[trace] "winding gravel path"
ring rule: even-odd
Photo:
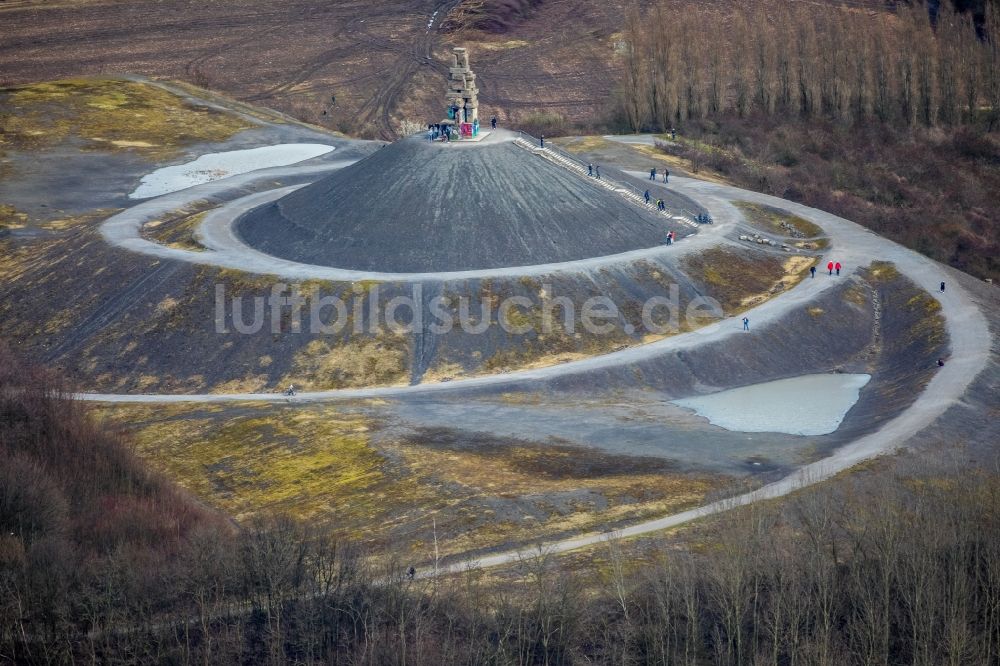
[[[834,241],[835,250],[829,255],[842,262],[891,261],[901,273],[926,290],[935,294],[942,306],[951,345],[951,355],[947,364],[937,372],[911,407],[876,431],[838,449],[829,457],[803,467],[783,478],[754,491],[654,520],[646,521],[612,532],[596,533],[557,541],[530,548],[503,552],[483,557],[457,560],[440,569],[437,574],[457,573],[472,568],[485,568],[506,565],[545,554],[556,554],[600,544],[612,538],[625,538],[658,532],[698,519],[764,500],[778,498],[827,479],[863,461],[892,452],[904,446],[911,437],[930,425],[949,408],[957,403],[988,361],[991,347],[991,336],[985,317],[964,289],[952,283],[944,294],[936,294],[941,277],[938,265],[929,259],[870,232],[860,226],[830,214],[773,197],[725,186],[678,178],[672,186],[710,208],[722,202],[740,200],[761,203],[785,209],[823,226]],[[805,282],[834,282],[830,277],[822,276]],[[788,296],[779,296],[770,302],[788,302]]]
[[[782,208],[822,226],[833,241],[825,257],[843,263],[847,274],[875,260],[892,262],[901,273],[940,300],[951,344],[949,363],[939,370],[910,408],[878,430],[836,450],[829,458],[804,466],[788,476],[752,492],[654,520],[638,523],[614,532],[596,533],[482,557],[457,560],[436,571],[423,571],[424,576],[509,564],[544,553],[561,553],[601,543],[614,536],[629,537],[660,531],[689,521],[762,500],[777,498],[828,478],[860,462],[896,450],[958,402],[989,359],[992,339],[985,318],[966,291],[956,284],[950,284],[946,293],[937,293],[942,274],[938,264],[842,218],[812,208],[746,190],[674,176],[668,188],[699,201],[717,221],[687,243],[693,249],[722,241],[723,231],[743,219],[732,201],[749,201]],[[729,336],[746,335],[735,317],[699,330],[619,352],[550,367],[453,381],[445,383],[301,393],[289,399],[273,394],[132,395],[78,394],[80,400],[117,403],[231,402],[253,400],[297,402],[395,396],[447,392],[566,376],[626,364],[706,344],[723,343]],[[188,201],[206,196],[194,188],[135,207],[115,217],[104,230],[106,239],[119,246],[168,258],[192,261],[216,254],[236,263],[227,266],[271,273],[271,265],[246,264],[250,255],[236,250],[227,234],[234,210],[275,195],[272,191],[253,195],[205,224],[203,239],[216,252],[184,253],[138,239],[138,230],[152,212],[176,209]],[[816,279],[806,279],[795,288],[746,312],[755,330],[779,321],[788,312],[809,303],[821,292],[837,284],[839,279],[820,273]],[[313,269],[334,270],[300,265],[288,277],[320,277]],[[305,168],[270,170],[266,177],[279,178],[278,172],[301,175]],[[465,276],[461,274],[417,274],[420,279],[444,279]],[[579,269],[610,258],[602,258],[573,263]],[[226,180],[201,187],[227,188]],[[382,279],[379,274],[364,273],[360,279]],[[524,267],[504,270],[516,275],[525,274]]]
[[[550,275],[562,272],[581,272],[648,259],[661,259],[703,249],[720,241],[724,225],[712,225],[670,246],[664,245],[608,255],[564,262],[472,270],[425,272],[384,272],[346,269],[301,263],[269,255],[247,245],[235,232],[234,223],[241,216],[253,209],[276,200],[306,185],[275,188],[230,200],[206,215],[195,236],[210,251],[193,251],[167,247],[141,237],[141,230],[144,224],[201,199],[227,199],[254,183],[290,177],[322,176],[356,162],[340,160],[316,165],[267,169],[208,183],[157,198],[130,208],[109,218],[101,227],[102,237],[112,245],[159,258],[276,276],[290,280],[326,280],[340,282],[375,281],[398,282],[417,282]]]

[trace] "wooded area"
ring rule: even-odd
[[[633,131],[654,129],[665,130],[681,122],[729,112],[828,118],[855,124],[871,119],[902,126],[985,123],[992,132],[1000,120],[1000,40],[983,37],[1000,34],[996,6],[989,6],[983,27],[977,30],[972,13],[958,13],[946,2],[933,22],[923,2],[898,6],[894,12],[875,12],[814,3],[772,1],[695,7],[676,13],[657,3],[646,10],[633,6],[627,17],[623,49],[624,75],[621,104],[623,116]]]
[[[693,529],[681,544],[657,541],[640,549],[614,540],[586,555],[597,575],[587,578],[550,556],[521,563],[515,582],[472,572],[445,580],[408,580],[402,567],[283,517],[260,518],[236,528],[144,469],[120,438],[101,433],[82,407],[65,398],[52,378],[19,363],[3,351],[0,370],[0,661],[26,663],[98,662],[108,664],[192,663],[483,664],[1000,664],[1000,476],[938,466],[913,477],[881,471],[867,481],[836,484],[802,493],[785,506],[755,506]]]

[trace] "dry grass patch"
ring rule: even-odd
[[[23,228],[28,220],[28,215],[24,213],[19,212],[14,206],[6,204],[0,204],[0,233],[13,229]]]
[[[733,314],[757,305],[775,295],[792,288],[801,281],[816,262],[816,258],[801,256],[783,257],[779,255],[757,254],[717,247],[687,258],[684,262],[684,269],[689,276],[705,285],[707,294],[719,302],[726,314]]]
[[[447,361],[441,361],[424,373],[421,379],[422,383],[432,383],[446,381],[461,377],[465,374],[465,369],[461,364]]]
[[[743,201],[738,201],[733,203],[743,213],[746,220],[751,224],[762,229],[785,236],[811,239],[823,235],[823,230],[819,226],[803,218],[774,207]]]
[[[881,281],[888,282],[899,278],[900,274],[892,262],[883,262],[877,261],[871,263],[869,270],[870,277],[875,281]]]
[[[524,47],[530,45],[527,41],[519,39],[513,39],[497,42],[483,42],[477,43],[475,48],[478,50],[497,51],[502,51],[515,49]]]
[[[707,495],[721,486],[721,479],[704,475],[679,475],[666,460],[606,455],[589,449],[555,445],[518,444],[496,445],[484,434],[482,445],[472,449],[448,440],[448,434],[432,433],[427,436],[435,442],[428,446],[410,443],[398,446],[411,473],[464,499],[438,520],[443,555],[604,528],[611,525],[679,511],[702,503]]]
[[[404,335],[382,333],[375,337],[364,337],[356,336],[344,341],[313,340],[294,356],[292,372],[281,380],[281,384],[292,383],[305,389],[310,390],[403,384],[408,380],[409,352],[408,338]]]
[[[119,406],[96,409],[108,423],[128,424],[141,456],[209,504],[241,521],[261,513],[282,512],[313,522],[340,535],[426,557],[430,548],[431,526],[436,522],[441,556],[580,532],[696,507],[725,482],[723,477],[678,474],[667,460],[607,455],[593,449],[503,441],[468,433],[453,435],[424,431],[419,436],[388,440],[371,418],[350,408],[256,404],[233,406],[210,405]]]
[[[568,138],[560,138],[552,139],[553,143],[570,152],[577,153],[584,153],[598,151],[614,146],[612,142],[601,136],[587,136]]]
[[[327,520],[342,516],[367,521],[374,497],[364,498],[364,493],[384,482],[383,459],[369,443],[369,422],[362,417],[329,410],[321,411],[280,409],[270,408],[267,413],[253,412],[222,420],[198,414],[194,408],[187,407],[187,419],[183,410],[175,410],[136,429],[134,435],[138,453],[207,502],[242,520],[261,512],[282,512],[304,519]]]
[[[243,119],[202,106],[196,106],[161,88],[141,83],[111,79],[73,79],[21,86],[0,90],[0,104],[7,112],[0,114],[0,146],[21,150],[29,150],[61,143],[71,139],[83,140],[85,149],[106,151],[127,150],[158,158],[176,155],[180,147],[194,143],[222,141],[252,125]]]
[[[196,239],[196,233],[209,210],[193,213],[181,212],[178,217],[166,220],[154,220],[143,226],[143,236],[158,243],[172,248],[193,251],[207,251],[205,247]]]

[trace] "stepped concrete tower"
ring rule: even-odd
[[[476,87],[475,76],[469,65],[468,53],[465,48],[455,47],[452,53],[452,61],[449,71],[448,89],[446,96],[450,109],[454,110],[454,118],[449,118],[458,123],[475,123],[478,119],[478,91]]]

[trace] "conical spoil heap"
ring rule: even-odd
[[[369,157],[243,216],[236,223],[237,234],[249,245],[271,255],[299,262],[348,269],[388,272],[444,272],[555,263],[615,254],[661,244],[667,230],[666,220],[651,210],[645,211],[581,175],[577,175],[507,141],[455,147],[411,137],[388,146]]]

